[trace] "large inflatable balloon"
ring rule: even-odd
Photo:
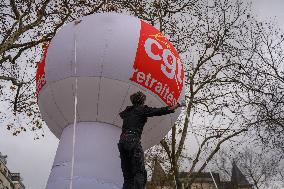
[[[38,102],[42,116],[50,129],[60,140],[46,188],[51,189],[68,189],[71,178],[73,189],[117,189],[121,188],[123,180],[118,149],[117,145],[121,131],[122,121],[118,114],[127,106],[132,104],[129,99],[130,95],[138,91],[142,91],[147,95],[146,105],[154,107],[160,107],[175,104],[183,98],[184,90],[184,74],[183,65],[177,52],[171,43],[156,28],[137,18],[130,16],[112,13],[106,13],[87,16],[66,25],[58,32],[52,40],[42,61],[38,64],[37,79]],[[168,132],[179,115],[179,110],[176,113],[159,117],[150,118],[145,126],[142,137],[142,145],[144,150],[158,143]],[[71,171],[74,175],[70,178]]]

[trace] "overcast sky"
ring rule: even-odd
[[[8,162],[7,167],[13,172],[19,172],[23,178],[23,182],[27,189],[44,189],[46,184],[56,151],[58,143],[58,139],[51,133],[50,133],[48,128],[45,128],[45,137],[35,141],[33,133],[21,134],[16,137],[12,136],[11,132],[7,131],[3,125],[0,125],[0,151],[3,154],[8,155]],[[274,18],[278,21],[280,27],[284,30],[284,0],[253,0],[253,5],[256,12],[259,16],[259,19]]]

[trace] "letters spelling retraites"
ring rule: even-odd
[[[149,72],[147,75],[143,72],[139,72],[137,69],[133,71],[138,73],[136,74],[138,83],[143,83],[149,88],[153,90],[166,100],[167,104],[171,104],[173,105],[177,103],[177,101],[174,97],[174,93],[172,90],[170,93],[170,89],[167,84],[163,84],[162,82],[158,81],[154,78],[153,78]]]

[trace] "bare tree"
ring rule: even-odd
[[[239,43],[245,41],[250,25],[253,20],[250,15],[249,7],[240,1],[200,1],[188,11],[182,19],[178,16],[177,20],[182,20],[182,25],[170,36],[180,42],[175,45],[181,47],[184,56],[188,58],[183,62],[187,64],[187,79],[186,83],[188,88],[187,99],[188,105],[185,111],[185,116],[183,124],[173,126],[170,137],[161,141],[161,144],[164,148],[172,165],[171,170],[175,178],[178,188],[182,187],[179,178],[179,166],[181,159],[182,151],[184,150],[186,138],[189,132],[188,128],[191,126],[195,131],[201,141],[198,149],[189,169],[189,176],[194,171],[201,172],[220,148],[222,144],[234,137],[246,131],[246,128],[239,128],[243,125],[240,119],[243,112],[242,105],[238,100],[237,92],[240,90],[239,85],[235,80],[228,76],[232,70],[239,68],[237,61],[242,55],[242,49]],[[188,182],[188,188],[194,182],[195,176]],[[253,51],[253,49],[247,49],[247,51]],[[206,119],[206,122],[199,121]]]
[[[239,149],[239,151],[233,150],[234,151],[225,150],[221,151],[218,157],[213,161],[217,171],[219,171],[228,181],[232,174],[227,170],[231,170],[232,164],[235,163],[245,176],[248,180],[256,189],[275,188],[281,183],[284,184],[281,178],[281,172],[280,157],[275,154],[275,151],[263,151],[260,149],[254,149],[246,147],[243,149]]]
[[[276,24],[272,22],[273,23],[263,23],[255,24],[253,32],[251,33],[257,37],[251,42],[255,49],[246,59],[241,66],[241,70],[236,71],[236,77],[242,84],[245,92],[241,99],[247,104],[251,112],[246,117],[247,123],[255,129],[255,133],[261,140],[265,146],[278,150],[283,156],[284,152],[284,137],[282,133],[284,132],[284,113],[283,109],[284,101],[284,65],[283,61],[284,55],[284,48],[283,50],[284,38],[283,32],[278,28]]]
[[[172,38],[181,38],[185,47],[183,50],[187,56],[188,70],[187,74],[188,100],[184,124],[174,126],[170,137],[163,140],[161,144],[165,149],[170,161],[173,174],[177,183],[177,188],[181,188],[178,176],[182,151],[185,145],[185,140],[188,136],[188,128],[189,124],[202,138],[196,155],[192,160],[192,164],[189,170],[189,176],[194,170],[200,173],[220,148],[223,143],[242,133],[247,129],[258,134],[264,143],[276,146],[283,152],[283,111],[283,65],[283,52],[282,48],[283,36],[273,24],[257,22],[250,13],[249,7],[241,1],[200,1],[189,11],[183,26],[179,29],[180,35],[175,34]],[[188,189],[195,180],[193,176],[188,183]],[[204,120],[205,116],[207,121],[201,124],[199,120]],[[190,48],[186,50],[187,43]],[[190,23],[186,28],[185,23]],[[188,122],[191,118],[193,123]]]

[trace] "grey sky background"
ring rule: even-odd
[[[48,178],[53,161],[56,151],[58,143],[58,139],[50,132],[48,128],[44,127],[45,137],[38,140],[34,140],[34,133],[23,133],[16,137],[11,135],[13,134],[6,129],[5,125],[0,123],[0,152],[5,155],[8,155],[8,162],[7,167],[13,172],[19,172],[23,178],[23,182],[27,189],[44,189]],[[271,19],[275,19],[284,32],[284,0],[252,0],[255,13],[258,15],[258,19],[262,20],[270,18]]]

